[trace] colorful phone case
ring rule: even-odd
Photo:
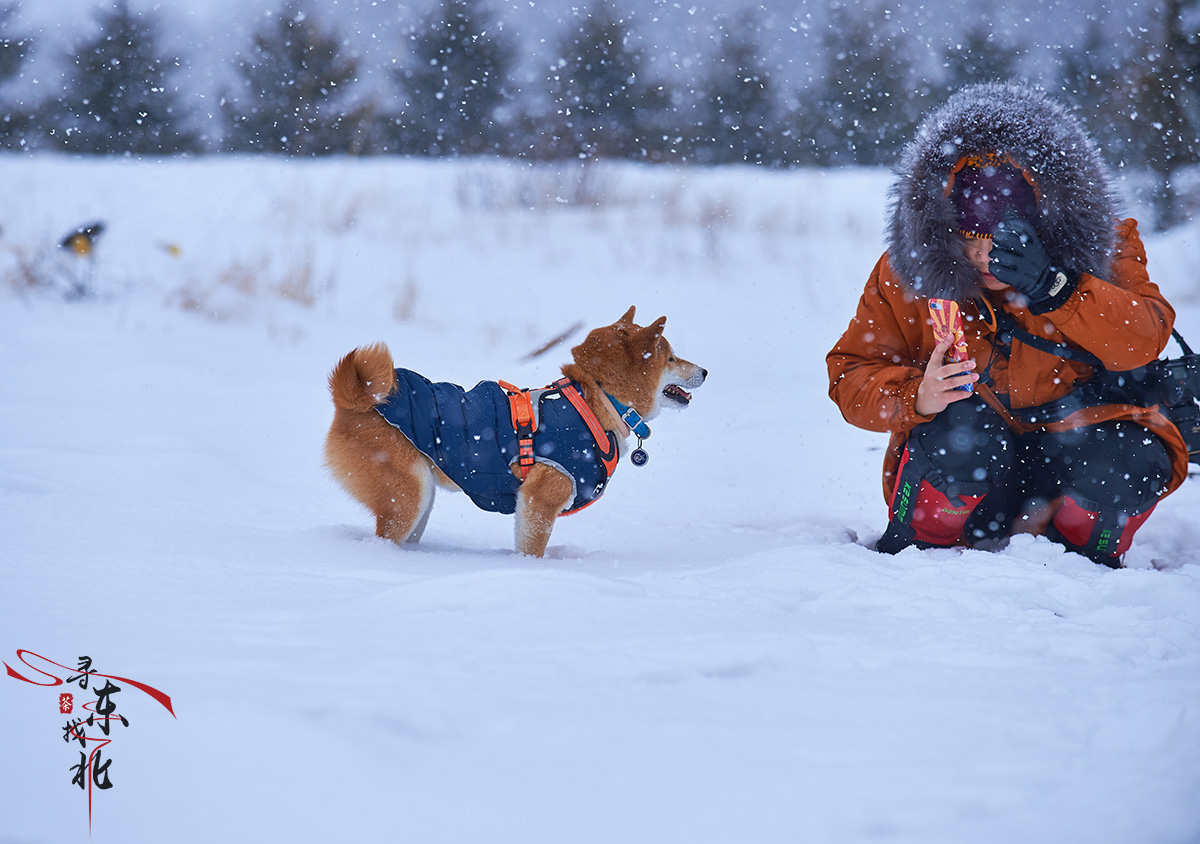
[[[948,361],[953,363],[967,360],[969,356],[964,335],[962,319],[957,302],[948,299],[930,298],[929,303],[930,317],[936,343],[940,343],[946,336],[953,336],[954,340],[947,354]],[[971,392],[973,385],[967,384],[955,389]]]

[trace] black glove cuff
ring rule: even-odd
[[[1052,266],[1047,269],[1048,283],[1043,286],[1039,285],[1043,291],[1035,298],[1030,296],[1030,311],[1037,316],[1057,309],[1066,303],[1077,287],[1080,281],[1080,275],[1072,270]]]

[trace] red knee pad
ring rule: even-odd
[[[927,480],[922,480],[915,501],[911,506],[911,527],[915,532],[917,540],[940,546],[954,545],[961,539],[965,522],[978,504],[986,496],[957,496],[962,505],[953,503],[946,495],[936,489]],[[896,513],[897,502],[894,495],[892,510],[893,518]]]
[[[1087,509],[1070,496],[1064,496],[1062,505],[1053,518],[1053,525],[1067,542],[1079,548],[1098,554],[1105,554],[1118,557],[1127,551],[1136,532],[1147,519],[1156,505],[1152,504],[1145,512],[1135,515],[1118,514],[1115,519],[1109,518],[1102,525],[1099,512]]]

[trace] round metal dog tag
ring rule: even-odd
[[[630,461],[636,466],[640,467],[645,465],[648,461],[649,457],[647,452],[639,447],[633,450],[630,454]]]

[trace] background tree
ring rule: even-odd
[[[558,59],[550,69],[548,80],[551,102],[547,115],[543,154],[553,157],[592,157],[661,158],[669,144],[663,118],[670,101],[669,91],[644,79],[644,53],[634,44],[628,25],[602,0],[596,1],[584,12],[578,23],[568,24],[558,43]]]
[[[978,24],[967,30],[963,38],[948,44],[943,54],[943,64],[945,71],[945,92],[951,93],[966,85],[984,82],[1009,81],[1017,78],[1017,65],[1022,52],[1007,41],[997,37],[989,23]]]
[[[32,110],[24,100],[12,91],[12,82],[19,78],[23,66],[30,52],[32,45],[30,38],[13,31],[13,21],[17,8],[13,5],[0,6],[0,148],[16,148],[21,146],[29,129],[32,117]]]
[[[288,0],[278,14],[253,36],[250,50],[238,60],[237,68],[242,84],[225,95],[224,113],[226,124],[225,145],[229,150],[271,152],[305,156],[361,151],[369,134],[370,104],[355,101],[354,83],[358,81],[358,59],[348,53],[340,36],[322,26],[316,17],[296,0]]]
[[[502,112],[511,95],[512,73],[516,50],[497,22],[488,14],[481,0],[443,0],[408,36],[409,53],[393,77],[406,95],[404,108],[399,117],[399,149],[429,155],[478,153],[502,149],[508,128]]]
[[[1081,43],[1059,49],[1058,64],[1059,89],[1063,98],[1083,115],[1096,114],[1098,119],[1088,125],[1093,135],[1099,140],[1102,134],[1110,139],[1113,133],[1100,131],[1112,121],[1111,109],[1100,109],[1103,105],[1115,102],[1114,96],[1125,69],[1119,56],[1114,56],[1111,47],[1112,39],[1106,36],[1105,29],[1098,19],[1090,20]]]
[[[916,125],[932,104],[930,81],[917,70],[912,57],[926,54],[911,35],[875,5],[852,7],[838,4],[831,9],[831,19],[820,41],[827,69],[802,96],[802,110],[811,116],[803,131],[810,132],[819,163],[830,165],[866,164],[871,165],[890,164],[900,148],[912,137]]]
[[[1133,150],[1130,145],[1127,80],[1133,77],[1135,70],[1130,61],[1114,44],[1103,23],[1097,18],[1089,22],[1081,42],[1060,49],[1058,65],[1059,95],[1076,113],[1098,145],[1106,161],[1117,168],[1141,159],[1141,150]]]
[[[1135,39],[1112,39],[1110,20],[1093,20],[1082,43],[1062,50],[1059,65],[1062,92],[1086,123],[1107,162],[1118,170],[1149,173],[1151,181],[1149,196],[1156,228],[1165,229],[1187,220],[1189,199],[1178,194],[1178,182],[1181,169],[1200,163],[1200,55],[1197,0],[1169,0],[1149,11]]]
[[[700,164],[737,162],[762,163],[778,163],[775,111],[769,72],[758,41],[759,23],[757,16],[748,11],[735,19],[726,18],[719,21],[714,35],[718,47],[699,86],[696,124],[692,132],[692,160]]]
[[[170,79],[179,68],[179,60],[160,51],[158,19],[149,13],[132,13],[126,0],[119,0],[95,13],[99,32],[77,43],[68,60],[65,86],[61,94],[42,105],[51,144],[66,151],[89,153],[123,152],[165,155],[195,149],[195,138],[183,128],[186,113],[179,90]]]
[[[1144,59],[1132,67],[1133,72],[1125,89],[1128,105],[1128,128],[1132,144],[1141,148],[1147,164],[1156,179],[1152,197],[1156,215],[1156,228],[1164,230],[1185,221],[1188,212],[1177,190],[1177,177],[1179,169],[1200,162],[1200,51],[1195,28],[1185,24],[1185,15],[1193,21],[1196,0],[1165,0],[1160,9],[1158,43],[1151,42],[1143,53]]]
[[[1109,9],[1091,0],[1080,39],[1056,48],[1047,43],[1059,29],[1045,31],[969,24],[946,27],[946,38],[877,0],[833,0],[792,32],[789,66],[770,64],[763,35],[785,18],[763,11],[713,20],[711,56],[683,55],[670,72],[671,87],[652,80],[652,61],[672,57],[681,44],[656,43],[654,56],[642,50],[632,15],[621,15],[611,0],[592,0],[561,21],[539,99],[517,89],[516,71],[543,42],[526,33],[522,44],[504,24],[516,8],[489,0],[442,0],[408,35],[388,81],[402,103],[381,120],[360,78],[355,42],[323,26],[308,4],[330,9],[330,0],[288,0],[251,38],[213,115],[201,93],[209,76],[221,77],[216,51],[197,67],[190,99],[173,82],[180,63],[161,49],[157,15],[130,13],[129,0],[105,0],[90,29],[100,31],[64,51],[63,86],[34,106],[26,100],[54,77],[30,72],[31,40],[16,31],[15,0],[0,0],[0,148],[43,147],[70,151],[166,154],[200,148],[267,151],[295,155],[385,150],[440,156],[488,152],[546,158],[608,157],[717,163],[737,161],[832,166],[890,164],[921,118],[950,91],[972,82],[1014,78],[1021,65],[1074,106],[1112,166],[1145,179],[1156,227],[1167,228],[1189,219],[1200,200],[1188,194],[1200,175],[1200,0],[1174,0]],[[914,8],[929,23],[940,16]]]

